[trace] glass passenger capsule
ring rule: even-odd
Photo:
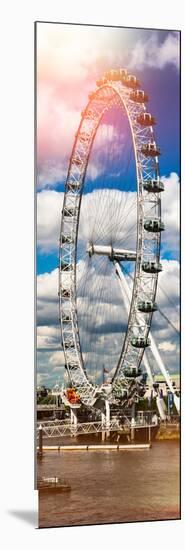
[[[77,370],[79,366],[78,363],[69,363],[68,365],[70,370]]]
[[[124,79],[127,75],[127,70],[125,69],[120,68],[120,69],[115,70],[111,70],[104,73],[106,74],[104,75],[107,80],[119,80]]]
[[[119,80],[120,77],[119,72],[118,70],[113,69],[109,71],[107,75],[107,79],[112,80],[110,81],[115,80]]]
[[[163,222],[161,220],[157,218],[152,218],[154,219],[148,219],[144,220],[144,227],[146,231],[151,232],[160,232],[165,230],[165,226]]]
[[[65,346],[66,349],[70,348],[74,348],[75,346],[74,342],[69,340],[69,341],[64,342]]]
[[[148,180],[143,182],[143,187],[146,191],[154,193],[159,193],[164,191],[164,183],[158,179],[157,180],[153,179],[152,180]]]
[[[78,157],[73,157],[72,162],[74,163],[78,166],[79,166],[83,163],[82,159],[81,159]]]
[[[119,69],[121,79],[124,80],[127,76],[128,73],[126,69],[122,68]]]
[[[139,302],[138,300],[137,308],[139,311],[148,313],[153,312],[157,310],[157,304],[154,302],[150,301],[140,300]]]
[[[70,290],[68,289],[62,288],[61,293],[61,297],[64,298],[70,298]]]
[[[142,144],[141,150],[142,154],[147,157],[155,157],[161,155],[160,150],[157,146],[155,142],[149,142],[143,145]]]
[[[139,85],[140,87],[140,83],[137,79],[136,76],[132,75],[128,75],[125,80],[124,84],[130,88],[134,88],[132,89],[138,88]]]
[[[61,239],[61,243],[65,243],[70,244],[74,242],[74,240],[72,236],[70,235],[68,235],[62,234]]]
[[[142,264],[142,269],[144,272],[153,274],[158,273],[162,271],[162,264],[158,262],[152,261],[144,261]]]
[[[81,117],[85,117],[87,119],[92,119],[96,118],[96,114],[95,113],[92,109],[87,109],[89,110],[83,110],[81,113]]]
[[[140,103],[144,103],[148,101],[148,95],[142,90],[135,90],[130,93],[130,99],[135,102]]]
[[[77,209],[76,211],[76,208],[70,208],[64,207],[64,209],[62,213],[63,213],[65,217],[73,217],[76,213]]]
[[[62,261],[60,267],[61,270],[70,271],[74,270],[73,269],[73,265],[69,263]]]
[[[66,363],[64,366],[67,370],[69,367],[70,370],[74,370],[78,369],[78,364],[76,363],[77,364],[73,363],[68,363],[68,366]]]
[[[131,342],[132,346],[138,348],[145,348],[149,346],[150,346],[150,340],[149,338],[139,337],[141,336],[137,337],[133,336],[135,337],[132,337]]]
[[[65,313],[63,313],[62,316],[62,321],[65,322],[70,322],[71,320],[71,319],[70,315],[69,315]]]
[[[99,87],[107,83],[107,78],[104,77],[96,81],[97,88],[98,87]]]
[[[80,182],[74,181],[70,182],[72,181],[68,181],[67,184],[67,190],[78,190],[80,188],[81,184]]]
[[[135,378],[141,375],[142,373],[142,368],[140,367],[133,366],[129,367],[126,367],[124,370],[124,374],[126,378]]]
[[[90,100],[94,99],[96,92],[95,91],[91,91],[88,95],[89,100]]]
[[[140,125],[144,127],[156,125],[154,124],[156,123],[155,118],[149,113],[145,112],[140,114],[139,114],[136,119],[136,120]]]

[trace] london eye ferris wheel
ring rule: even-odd
[[[146,348],[150,346],[150,330],[153,314],[158,309],[155,300],[159,273],[162,269],[160,258],[161,232],[165,229],[161,217],[161,194],[164,190],[164,185],[160,179],[158,159],[160,152],[155,140],[154,131],[155,119],[147,108],[148,96],[142,89],[136,76],[128,74],[124,68],[106,72],[98,82],[96,90],[90,93],[87,105],[81,115],[81,121],[75,137],[67,175],[61,220],[60,241],[59,291],[62,344],[68,376],[77,391],[82,403],[91,407],[101,395],[111,401],[116,395],[126,404],[140,397],[145,390],[146,372],[142,365]]]

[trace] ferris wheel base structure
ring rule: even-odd
[[[173,395],[175,407],[179,415],[180,412],[180,398],[176,394],[176,392],[173,386],[172,381],[162,359],[154,338],[150,330],[150,348],[156,363],[156,365],[161,372],[166,382],[168,388]],[[131,290],[125,277],[120,266],[119,262],[115,261],[114,263],[116,272],[120,281],[122,292],[123,297],[127,311],[129,311],[129,304],[131,300],[132,296]],[[160,398],[158,394],[156,400],[159,412],[162,419],[166,418],[166,408],[163,399]],[[145,352],[144,357],[143,355],[143,360],[150,383],[151,387],[154,385],[155,386],[148,359]],[[138,323],[141,322],[139,318]]]

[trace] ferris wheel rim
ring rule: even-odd
[[[67,359],[67,365],[68,373],[79,391],[83,400],[87,402],[91,398],[95,395],[96,387],[89,381],[85,371],[83,356],[80,344],[79,330],[77,316],[77,310],[73,314],[73,339],[75,342],[78,359],[79,370],[82,375],[79,383],[76,383],[74,374],[76,369],[74,361],[73,366],[69,367],[69,358],[65,349],[64,354]],[[112,106],[112,99],[108,98],[107,102],[100,112],[95,125],[91,133],[90,140],[86,162],[80,175],[81,179],[81,186],[77,209],[77,217],[75,241],[75,253],[73,257],[74,261],[74,270],[71,276],[71,284],[73,288],[73,299],[71,305],[71,311],[76,303],[76,267],[77,253],[78,231],[82,196],[84,183],[90,155],[95,138],[104,113],[109,106]],[[129,123],[132,136],[132,140],[134,151],[137,179],[137,209],[138,211],[138,199],[139,193],[143,196],[143,181],[148,181],[142,178],[139,189],[139,152],[130,113],[126,101],[123,97],[123,90],[120,84],[111,81],[98,87],[94,94],[94,98],[103,92],[108,90],[114,93],[114,97],[119,97],[121,107],[125,109]],[[61,240],[64,217],[65,200],[70,179],[71,173],[71,167],[74,162],[75,155],[78,150],[78,144],[81,138],[80,134],[84,121],[87,121],[88,114],[92,107],[94,101],[90,99],[83,113],[75,139],[70,160],[69,168],[66,183],[64,201],[64,205],[62,213],[60,239],[60,262],[62,258],[61,249],[62,251]],[[136,253],[137,257],[135,265],[135,269],[133,289],[128,324],[130,320],[135,298],[134,290],[135,290],[137,266],[141,266],[141,256],[143,241],[140,237],[138,229],[140,221],[143,228],[144,214],[144,209],[139,215],[137,211],[137,237]],[[111,382],[113,384],[119,376],[125,346],[125,342],[128,332],[128,325],[127,332],[124,341],[118,364],[116,368],[115,373]],[[59,288],[61,319],[62,317],[61,280],[61,265],[60,263],[59,276]],[[160,254],[160,232],[158,238],[156,239],[157,245],[156,262],[159,262]],[[146,112],[145,103],[143,102],[138,109],[139,114]],[[155,282],[153,292],[153,298],[155,299],[157,284],[157,276],[152,280]],[[156,156],[156,167],[157,179],[159,179],[158,160]],[[160,200],[158,201],[159,211],[159,217],[161,220],[160,204]],[[150,130],[151,137],[153,137],[153,128],[151,125]],[[149,331],[151,323],[152,316],[151,314],[147,335]],[[63,330],[62,335],[65,348],[65,338]],[[125,96],[129,96],[129,91]],[[87,389],[84,391],[85,385]],[[140,352],[141,357],[143,353]]]

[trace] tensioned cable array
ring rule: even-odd
[[[82,198],[78,237],[80,244],[79,262],[81,258],[85,259],[87,255],[86,249],[88,241],[94,243],[111,242],[113,247],[118,241],[117,236],[120,227],[122,232],[122,242],[124,242],[124,232],[128,225],[128,218],[133,209],[136,219],[136,191],[129,170],[132,154],[133,156],[131,137],[128,125],[123,133],[125,117],[115,112],[111,118],[114,129],[114,134],[110,140],[110,124],[105,125],[104,117],[97,133],[97,140],[99,144],[103,141],[102,134],[106,140],[105,150],[100,147],[97,153],[96,146],[92,148],[84,189],[84,194]],[[94,267],[96,273],[89,269],[89,261],[83,279],[83,287],[81,277],[77,283],[78,307],[78,318],[82,351],[85,356],[84,362],[90,376],[100,382],[104,367],[111,372],[118,360],[122,343],[122,336],[126,328],[127,316],[120,307],[114,307],[115,300],[119,302],[119,287],[115,278],[112,265],[107,257],[102,260],[94,258]],[[95,163],[103,165],[104,169],[101,174],[98,190],[93,193],[92,184],[89,185],[91,168]],[[84,230],[84,225],[88,228],[84,245],[84,250],[82,255],[82,241],[81,234]],[[91,211],[95,214],[89,218],[89,211],[86,207],[86,198],[89,198],[89,207],[91,201]],[[131,189],[135,200],[129,201],[128,194]],[[124,217],[127,201],[131,202],[131,206]],[[136,247],[136,220],[134,221],[134,233],[135,237],[134,247]],[[116,341],[116,353],[109,353],[114,345]],[[126,195],[123,203],[122,199],[122,193]],[[95,193],[99,194],[96,202]],[[93,185],[96,189],[96,179]],[[98,239],[94,237],[98,232]],[[124,149],[124,140],[127,144]],[[89,194],[85,193],[88,187]],[[114,187],[116,182],[116,190]]]
[[[169,318],[170,317],[166,315],[159,305],[157,306],[157,310],[160,314],[167,322],[175,332],[179,335],[180,335],[180,330],[176,328],[174,324]],[[161,285],[161,284],[158,283],[158,289],[160,289],[163,293],[167,299],[170,305],[172,305],[174,311],[174,309],[175,309],[178,315],[178,310],[176,305],[170,298],[166,292]],[[124,266],[123,270],[127,275],[133,282],[133,276],[129,272]]]

